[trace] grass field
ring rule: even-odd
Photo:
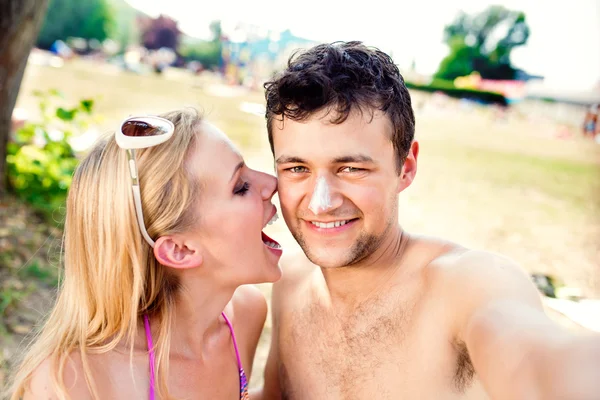
[[[417,112],[417,137],[421,145],[419,169],[415,183],[400,197],[400,222],[409,231],[442,236],[470,247],[503,253],[517,261],[528,271],[552,274],[560,278],[566,285],[581,288],[589,297],[600,297],[600,146],[581,138],[557,139],[553,133],[560,127],[550,120],[530,115],[518,107],[500,121],[493,110],[448,100],[442,107],[436,106],[425,95],[414,93],[415,99],[427,105]],[[262,116],[242,111],[249,104],[264,104],[263,94],[224,86],[212,77],[193,77],[182,71],[168,71],[163,77],[125,73],[112,66],[75,60],[61,68],[30,65],[26,72],[17,106],[32,111],[37,107],[32,91],[57,88],[65,94],[65,100],[74,102],[88,96],[97,99],[97,111],[102,117],[98,127],[103,133],[112,130],[122,118],[134,113],[159,112],[190,105],[203,109],[208,119],[220,127],[241,147],[249,166],[272,173],[272,162]],[[260,384],[271,325],[267,323],[257,355],[253,385]],[[295,246],[281,219],[267,231],[289,249]],[[22,330],[0,339],[5,359],[9,358],[20,335],[27,333]],[[262,285],[265,294],[269,296],[269,285]],[[35,230],[33,226],[23,226],[22,230]],[[19,235],[16,227],[11,235]]]

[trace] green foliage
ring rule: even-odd
[[[509,10],[501,6],[490,6],[479,14],[469,15],[462,12],[457,16],[451,24],[445,27],[444,32],[445,41],[450,50],[449,55],[442,60],[436,74],[437,78],[452,80],[460,76],[465,76],[476,70],[483,78],[492,79],[513,79],[516,71],[511,65],[510,54],[514,48],[526,44],[529,36],[529,30],[524,12]]]
[[[103,41],[109,37],[116,27],[114,13],[107,0],[50,0],[44,23],[37,40],[37,46],[48,49],[57,40],[61,40],[66,41],[68,38],[73,37]]]
[[[28,296],[35,289],[35,285],[31,284],[25,286],[20,281],[13,279],[4,279],[0,285],[0,337],[6,335],[8,332],[8,327],[5,322],[5,318],[10,310],[15,308],[21,300]]]
[[[179,49],[180,54],[188,61],[197,61],[201,63],[205,69],[209,69],[219,66],[221,61],[222,47],[220,42],[204,41],[199,41],[191,42],[189,41],[182,44]]]
[[[18,270],[18,277],[24,280],[33,279],[44,283],[52,287],[57,287],[59,280],[58,273],[58,269],[51,266],[42,266],[36,259],[32,263],[25,267]]]
[[[29,122],[16,132],[14,139],[8,143],[7,156],[8,177],[11,190],[22,200],[27,202],[44,215],[47,219],[51,220],[53,211],[64,205],[68,189],[71,183],[74,171],[79,161],[69,142],[70,138],[88,128],[92,119],[94,101],[90,99],[84,99],[73,107],[64,107],[53,104],[62,96],[57,90],[52,90],[47,93],[37,92],[41,117],[41,122]]]
[[[419,84],[410,82],[406,82],[406,86],[410,89],[418,90],[428,92],[442,92],[451,97],[469,99],[475,101],[480,101],[486,103],[493,103],[503,105],[507,105],[507,100],[501,93],[482,91],[479,90],[466,88],[457,88],[452,81],[440,79],[433,79],[432,81],[426,84]]]
[[[436,75],[437,78],[451,80],[457,77],[469,75],[473,70],[473,61],[478,55],[477,50],[468,46],[464,42],[464,38],[458,37],[454,37],[449,40],[450,53],[441,62]]]

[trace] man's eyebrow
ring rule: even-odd
[[[339,164],[342,163],[377,163],[371,157],[363,154],[356,154],[354,155],[349,155],[345,156],[337,157],[333,159],[333,163]]]
[[[299,157],[282,155],[283,156],[278,157],[276,161],[276,164],[297,163],[300,164],[307,164],[307,161]]]
[[[356,154],[354,155],[349,155],[337,157],[332,160],[332,163],[336,164],[345,163],[372,163],[376,164],[375,160],[371,157],[367,155],[361,154]],[[306,160],[299,157],[283,155],[276,159],[276,164],[296,163],[297,164],[309,164]]]

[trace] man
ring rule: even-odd
[[[526,273],[509,260],[501,256],[468,249],[448,241],[408,234],[398,223],[398,195],[414,181],[420,145],[414,139],[415,122],[410,97],[400,73],[388,55],[357,42],[319,45],[291,59],[287,68],[275,80],[266,84],[267,124],[279,181],[279,196],[284,220],[304,253],[282,259],[284,278],[274,286],[272,303],[273,337],[266,368],[263,398],[270,399],[600,399],[600,342],[597,336],[575,338],[545,316],[539,294]]]

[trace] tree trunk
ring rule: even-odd
[[[35,42],[45,16],[48,0],[0,0],[0,193],[4,192],[7,188],[6,157],[7,145],[11,129],[12,114],[17,98],[29,54]]]

